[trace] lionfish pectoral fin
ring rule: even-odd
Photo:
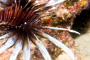
[[[29,43],[29,39],[27,39],[27,43],[24,48],[23,51],[23,60],[30,60],[30,48]]]
[[[62,43],[56,39],[47,34],[43,32],[39,31],[40,32],[41,32],[43,36],[47,38],[53,43],[57,46],[61,48],[63,50],[74,60],[74,55],[72,51]]]
[[[18,40],[15,45],[15,48],[12,55],[11,56],[9,60],[15,60],[19,52],[22,48],[22,40]]]
[[[62,2],[66,0],[51,0],[45,5],[48,6],[49,6],[57,4]]]
[[[41,4],[34,7],[33,10],[35,10],[39,9],[47,4],[45,3],[46,4]]]
[[[53,29],[59,30],[63,30],[67,31],[78,34],[80,35],[80,33],[74,30],[62,28],[54,27],[43,26],[42,28]]]
[[[38,48],[43,56],[45,60],[51,60],[50,56],[46,49],[37,37],[33,32],[31,34],[29,31],[28,35],[29,33],[29,38]]]
[[[14,44],[15,40],[14,42],[15,39],[15,36],[13,36],[9,38],[6,42],[0,49],[0,53],[1,53],[6,49],[10,47]]]
[[[42,54],[45,59],[46,60],[51,60],[51,58],[48,52],[41,42],[40,41],[34,33],[35,39],[36,37],[36,42],[35,43]]]
[[[42,11],[43,12],[48,10],[56,9],[56,7],[54,7],[53,5],[60,3],[66,0],[49,0],[48,2],[43,3],[43,4],[39,5],[38,6],[35,6],[35,8],[34,9],[39,8],[40,10],[37,10],[35,11],[37,13]],[[44,8],[41,8],[43,6]],[[40,9],[41,8],[41,9]]]
[[[9,34],[11,33],[8,33],[2,36],[0,36],[0,39],[3,39],[9,37]]]

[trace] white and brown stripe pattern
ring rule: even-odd
[[[68,47],[67,47],[62,43],[58,41],[58,40],[43,32],[37,30],[40,29],[50,29],[63,30],[67,30],[67,31],[79,34],[81,34],[73,30],[61,28],[54,27],[38,26],[36,21],[40,19],[39,18],[40,14],[39,13],[43,11],[47,11],[52,8],[53,8],[52,5],[54,5],[63,1],[65,0],[51,0],[46,3],[39,5],[34,5],[37,3],[36,0],[11,0],[13,1],[9,0],[11,1],[7,0],[0,0],[0,2],[3,6],[3,4],[6,5],[5,8],[4,7],[1,11],[0,9],[0,22],[1,22],[0,26],[0,30],[3,31],[10,32],[0,37],[0,39],[8,38],[8,39],[0,49],[0,53],[2,53],[4,50],[13,46],[15,46],[15,48],[12,55],[11,54],[10,60],[15,60],[17,56],[17,55],[22,48],[23,52],[23,60],[29,60],[30,58],[30,52],[29,41],[32,41],[38,48],[42,54],[45,59],[46,60],[51,60],[50,56],[46,49],[40,41],[37,36],[37,35],[40,36],[47,38],[53,43],[64,50],[70,57],[74,60],[74,55]],[[41,8],[42,10],[40,11],[39,9]]]

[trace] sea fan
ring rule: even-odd
[[[0,10],[0,30],[5,32],[9,32],[4,35],[0,37],[0,39],[8,38],[6,42],[4,44],[0,49],[0,53],[2,53],[4,50],[13,46],[15,46],[15,48],[10,58],[10,60],[15,60],[18,54],[21,49],[23,50],[23,60],[29,60],[30,58],[30,52],[29,41],[32,41],[38,48],[43,56],[45,60],[51,60],[51,58],[49,54],[43,45],[40,41],[37,36],[42,36],[49,39],[50,41],[56,45],[61,48],[74,60],[74,55],[68,47],[67,47],[62,43],[56,39],[45,33],[39,30],[40,29],[50,29],[63,30],[67,30],[67,31],[79,34],[79,33],[73,30],[61,28],[55,27],[43,26],[39,26],[38,23],[40,20],[40,16],[41,16],[40,12],[44,11],[45,12],[49,10],[50,9],[54,9],[52,5],[54,5],[63,1],[65,0],[55,0],[57,1],[51,0],[45,3],[38,5],[37,6],[37,2],[40,2],[36,0],[2,0],[0,1],[1,5],[4,5],[1,7],[5,7],[4,8]],[[41,8],[42,10],[39,9]]]

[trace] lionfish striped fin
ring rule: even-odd
[[[1,53],[6,49],[10,47],[14,44],[16,38],[17,37],[13,36],[9,38],[6,42],[0,49],[0,53]]]
[[[35,39],[36,37],[36,42],[35,43],[42,54],[45,59],[46,60],[51,60],[50,56],[48,52],[41,42],[40,41],[34,33]]]
[[[52,29],[56,30],[54,29],[59,30],[63,30],[67,31],[78,34],[80,35],[80,33],[74,30],[62,28],[54,27],[43,26],[42,28]]]
[[[29,39],[27,39],[27,43],[24,48],[23,51],[23,60],[30,60],[30,48],[29,43]]]
[[[0,36],[0,39],[3,39],[9,37],[9,34],[11,33],[8,33],[2,36]]]
[[[74,55],[72,51],[61,42],[47,34],[43,32],[39,31],[40,32],[41,32],[43,36],[47,38],[53,43],[57,46],[61,48],[63,50],[74,60]]]
[[[66,0],[51,0],[45,5],[48,6],[49,6],[57,4],[62,2]]]
[[[22,48],[22,40],[18,40],[15,45],[14,51],[13,52],[9,60],[15,60],[19,52]]]
[[[35,15],[32,14],[34,14],[32,10],[27,10],[23,11],[22,6],[18,7],[16,6],[13,6],[9,7],[5,9],[0,11],[0,21],[2,22],[6,22],[3,24],[15,25],[19,25],[24,23],[25,22],[33,16]],[[30,18],[30,16],[31,16],[31,17]],[[37,16],[35,16],[35,17],[36,17]],[[6,25],[6,26],[7,26],[8,25]]]
[[[51,58],[48,52],[41,42],[33,32],[32,33],[30,32],[28,33],[30,41],[32,41],[38,48],[43,56],[45,60],[51,60]]]

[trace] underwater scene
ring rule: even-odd
[[[88,0],[0,0],[0,60],[90,60],[90,1]]]

